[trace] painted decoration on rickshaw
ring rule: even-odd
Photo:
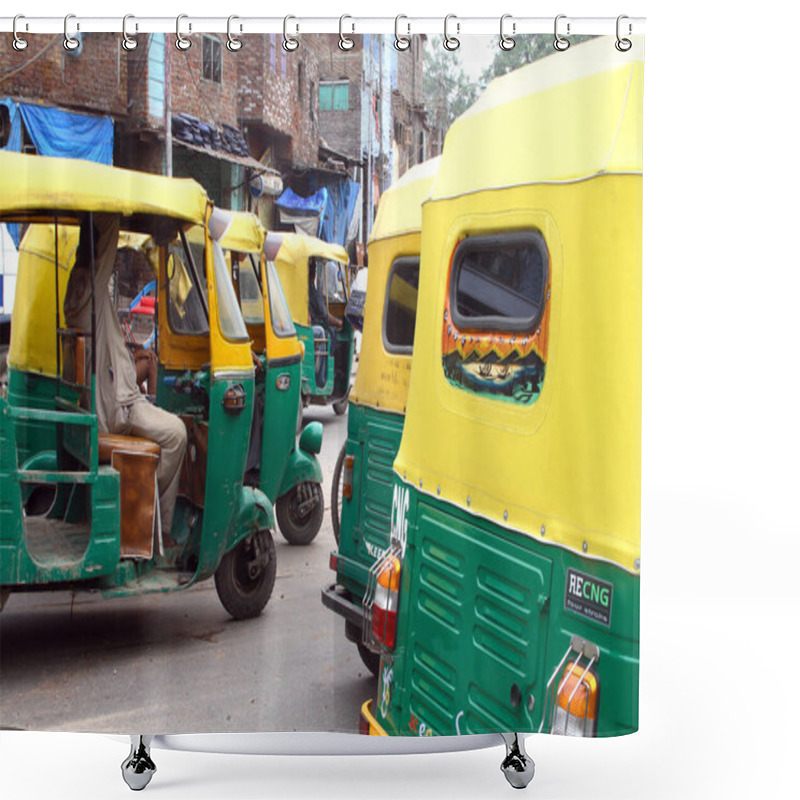
[[[531,404],[539,397],[544,382],[548,343],[550,284],[549,260],[545,240],[538,231],[517,231],[499,235],[466,237],[458,243],[451,262],[442,326],[442,358],[444,373],[449,383],[464,390],[519,404]]]

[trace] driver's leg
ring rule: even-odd
[[[157,473],[162,531],[167,537],[170,532],[180,478],[182,464],[187,444],[187,434],[185,425],[177,416],[153,405],[142,398],[141,402],[134,403],[131,408],[128,419],[130,434],[149,439],[160,445],[161,453]]]

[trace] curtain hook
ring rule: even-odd
[[[19,14],[14,16],[12,29],[13,37],[12,45],[15,50],[22,51],[28,47],[28,41],[25,39],[20,37],[17,31],[18,20],[27,18],[23,15]],[[25,28],[27,32],[28,26],[26,22]]]
[[[138,43],[136,39],[128,34],[127,27],[128,20],[136,18],[131,14],[127,14],[123,17],[122,28],[122,38],[121,45],[124,50],[131,51],[135,49],[138,45]],[[138,30],[138,22],[135,26],[135,29]]]
[[[283,32],[283,41],[282,45],[285,51],[292,52],[298,49],[299,45],[299,40],[288,33],[288,26],[289,20],[295,20],[296,18],[292,15],[284,17]],[[296,26],[296,31],[299,31],[299,26]]]
[[[187,51],[192,45],[192,41],[182,35],[180,30],[181,20],[188,18],[188,14],[179,14],[176,19],[176,36],[175,47],[181,51]],[[189,31],[191,31],[191,22],[189,25]]]
[[[630,19],[625,15],[621,15],[617,18],[616,27],[616,41],[615,46],[618,51],[622,52],[626,52],[631,49],[632,43],[630,39],[626,38],[621,38],[620,31],[621,21],[625,19]],[[631,35],[632,31],[632,27],[629,21],[628,26],[628,35]]]
[[[559,21],[568,17],[563,14],[555,16],[554,31],[555,36],[554,45],[555,49],[562,52],[568,49],[571,43],[565,38],[560,36],[558,29]],[[567,21],[567,35],[570,35],[570,23]]]
[[[227,49],[231,52],[238,52],[242,47],[242,41],[232,35],[231,29],[232,21],[240,18],[235,15],[228,16],[227,27],[227,38],[228,40],[226,44]],[[240,24],[240,33],[244,27]]]
[[[80,45],[80,41],[76,38],[70,35],[68,30],[69,20],[77,18],[75,14],[67,14],[64,19],[64,38],[63,45],[64,49],[71,52],[77,49]],[[76,30],[79,30],[79,22],[76,25]]]
[[[449,14],[445,17],[444,24],[444,35],[443,46],[449,51],[456,51],[460,46],[460,40],[455,36],[450,36],[448,32],[448,24],[451,19],[457,19],[456,14]],[[456,33],[460,32],[460,23],[456,22]]]
[[[399,32],[399,24],[401,19],[407,19],[407,15],[398,15],[395,19],[395,40],[394,45],[395,49],[401,52],[408,50],[410,46],[411,41],[408,35],[402,37]],[[408,32],[410,35],[410,25],[408,22],[407,25]]]
[[[340,39],[338,44],[340,49],[344,51],[348,51],[352,49],[355,44],[354,40],[344,35],[343,30],[344,21],[353,19],[350,15],[345,14],[340,17],[339,24],[339,33]],[[354,31],[354,25],[352,27]]]
[[[515,40],[511,37],[506,35],[504,31],[504,24],[506,19],[512,19],[512,14],[504,14],[500,20],[500,41],[499,45],[502,50],[509,51],[515,47]],[[516,33],[516,23],[512,21],[512,33]]]

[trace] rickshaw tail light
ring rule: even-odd
[[[338,553],[334,551],[330,553],[329,566],[331,570],[335,572],[338,571]]]
[[[556,734],[586,737],[594,736],[596,730],[598,699],[598,679],[592,671],[576,666],[574,662],[568,662],[559,680],[552,732]]]
[[[351,500],[353,493],[353,476],[355,457],[352,455],[347,455],[344,462],[343,485],[343,498],[347,500]]]
[[[393,556],[387,560],[386,565],[377,576],[374,600],[372,610],[372,631],[374,638],[390,649],[394,648],[396,637],[401,565],[399,558]]]

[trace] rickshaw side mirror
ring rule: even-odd
[[[175,274],[175,261],[174,254],[170,253],[167,260],[166,271],[168,280],[172,280]]]

